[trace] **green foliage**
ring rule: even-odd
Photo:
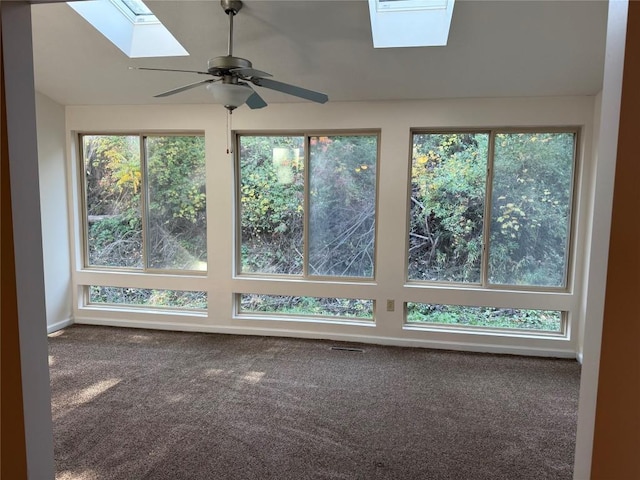
[[[140,167],[140,150],[138,137],[126,136],[84,136],[83,141],[85,176],[86,180],[87,210],[89,215],[123,215],[128,218],[141,216],[139,207],[141,174]]]
[[[543,134],[539,133],[500,134],[496,135],[494,169],[489,268],[489,278],[492,283],[550,286],[562,286],[564,282],[571,200],[573,172],[574,135],[570,133]]]
[[[409,251],[409,278],[421,280],[480,283],[484,221],[489,221],[489,249],[488,276],[490,283],[512,285],[563,286],[565,276],[573,171],[574,134],[570,133],[498,133],[495,138],[492,184],[491,219],[484,220],[486,174],[489,136],[485,134],[419,134],[414,136]]]
[[[314,275],[371,276],[373,271],[373,248],[375,213],[375,186],[377,143],[375,136],[310,137],[310,168],[308,185],[309,207],[309,272]],[[242,272],[249,273],[302,274],[304,254],[304,221],[305,189],[303,137],[263,137],[245,136],[240,140],[240,160],[241,178],[240,191],[242,244],[241,249]]]
[[[164,307],[186,309],[207,309],[207,297],[206,292],[150,289],[95,286],[89,287],[89,295],[91,303],[131,306]]]
[[[240,300],[241,313],[268,313],[288,315],[330,317],[355,318],[373,320],[373,302],[369,300],[337,298],[321,298],[317,297],[246,294],[242,294]]]
[[[562,319],[561,312],[555,311],[511,309],[505,308],[473,307],[450,305],[442,305],[410,303],[407,306],[407,322],[412,323],[446,324],[455,325],[514,329],[537,330],[555,332],[561,332]]]
[[[148,192],[147,238],[149,247],[147,252],[148,266],[153,268],[184,269],[200,269],[206,260],[206,210],[204,136],[167,136],[146,138],[146,176],[141,173],[140,136],[122,136],[99,135],[83,137],[86,200],[88,220],[89,265],[143,268],[142,219],[141,196]]]
[[[258,272],[282,274],[301,274],[302,268],[304,192],[304,164],[303,141],[302,137],[255,137],[243,136],[240,140],[240,158],[241,180],[240,191],[242,248],[241,255],[243,272]]]
[[[309,211],[309,270],[311,274],[326,276],[373,277],[374,261],[377,152],[377,137],[373,135],[310,137]]]
[[[116,266],[138,268],[142,265],[142,255],[141,246],[142,242],[140,218],[127,218],[123,215],[106,217],[101,220],[90,223],[88,233],[89,256],[91,264],[103,266]]]
[[[86,204],[88,218],[88,226],[89,264],[94,265],[138,268],[142,266],[142,227],[140,201],[141,173],[140,168],[140,147],[138,137],[128,136],[83,136],[83,143],[85,178]]]
[[[149,193],[149,266],[153,268],[184,269],[197,269],[198,262],[206,262],[206,239],[205,148],[203,136],[151,136],[146,138],[147,164],[147,177]]]
[[[461,282],[479,282],[480,273],[488,143],[488,134],[421,134],[414,137],[412,172],[411,213],[409,263],[409,277],[413,279]]]

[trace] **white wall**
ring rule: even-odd
[[[89,106],[67,107],[67,129],[72,139],[71,132],[120,132],[189,130],[206,132],[209,272],[203,277],[111,273],[81,270],[78,256],[72,259],[74,285],[99,284],[148,288],[206,289],[209,299],[209,315],[159,315],[146,312],[126,313],[78,307],[78,298],[74,298],[74,318],[78,322],[218,332],[283,335],[365,341],[380,343],[543,355],[576,356],[580,296],[583,289],[582,275],[575,275],[570,291],[548,294],[470,287],[431,286],[421,287],[404,284],[407,194],[411,128],[582,126],[578,189],[587,188],[585,172],[590,171],[594,97],[556,97],[552,98],[468,99],[403,102],[332,103],[322,105],[303,103],[271,105],[264,109],[252,111],[244,107],[233,113],[233,128],[240,131],[319,131],[348,129],[374,129],[381,130],[376,281],[338,284],[332,282],[234,278],[233,265],[234,191],[233,158],[226,154],[227,143],[225,110],[217,105],[143,106]],[[409,329],[404,326],[402,305],[405,301],[487,305],[498,304],[505,307],[556,309],[570,312],[570,334],[568,338],[506,336],[493,333],[464,333],[443,330]],[[375,326],[233,318],[233,294],[237,292],[275,294],[371,298],[383,307],[387,299],[395,299],[396,309],[393,313],[377,309]],[[577,219],[582,225],[589,217],[588,202],[577,202]],[[572,248],[578,252],[584,247],[585,235],[574,235]],[[72,170],[76,169],[75,146],[68,147]],[[77,204],[77,185],[72,190],[72,204]],[[77,213],[74,236],[79,239]],[[73,170],[69,177],[75,181],[76,174]]]
[[[47,326],[49,332],[62,328],[71,322],[72,308],[70,255],[69,248],[69,226],[67,200],[66,137],[65,124],[65,111],[63,107],[44,95],[36,92],[36,109],[38,160],[40,187],[43,252]]]
[[[591,207],[589,245],[584,251],[584,261],[588,267],[585,272],[584,291],[582,298],[582,306],[584,330],[580,339],[580,348],[583,353],[574,472],[574,479],[579,480],[590,477],[598,386],[609,246],[620,111],[627,25],[628,1],[610,1],[609,5],[603,88],[596,100],[597,129],[594,134],[598,137],[593,152],[594,159],[589,188],[594,194],[590,197]]]
[[[39,186],[36,115],[33,74],[31,3],[16,1],[12,2],[0,2],[2,46],[2,64],[4,75],[7,138],[11,188],[11,198],[18,315],[19,340],[27,472],[29,479],[52,479],[55,473],[53,446],[53,439],[47,336],[42,237]]]

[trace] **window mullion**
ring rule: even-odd
[[[233,143],[234,175],[235,188],[234,191],[234,233],[234,270],[233,274],[236,275],[242,272],[242,256],[241,252],[242,246],[242,223],[243,207],[241,199],[242,197],[242,179],[241,160],[240,156],[241,144],[240,134],[234,132],[232,138]],[[238,310],[236,305],[236,312]]]
[[[148,252],[150,251],[148,229],[148,221],[149,215],[148,206],[150,202],[147,175],[146,141],[147,137],[142,134],[139,136],[140,140],[140,157],[141,183],[140,200],[142,231],[142,257],[143,268],[145,271],[149,269],[149,257]]]
[[[491,130],[489,137],[489,141],[486,165],[486,175],[485,198],[483,221],[483,246],[482,251],[481,274],[480,282],[482,286],[488,286],[489,253],[490,249],[490,232],[492,207],[493,171],[493,167],[495,140],[495,130]]]
[[[82,199],[81,204],[81,214],[83,219],[82,226],[82,263],[84,269],[90,265],[89,244],[88,195],[87,178],[85,161],[84,135],[80,134],[78,137],[78,158],[80,167],[78,171],[80,175],[80,186],[81,190],[80,197]]]
[[[310,136],[305,134],[304,139],[304,156],[303,160],[304,176],[304,183],[303,228],[303,278],[309,278],[309,223],[310,193],[309,189],[310,181]]]

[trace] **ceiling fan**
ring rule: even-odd
[[[257,109],[265,107],[266,103],[252,87],[253,85],[274,90],[318,103],[324,103],[328,101],[328,95],[271,79],[271,74],[252,68],[252,63],[246,59],[233,56],[233,19],[241,9],[243,4],[241,0],[221,0],[221,5],[229,19],[228,55],[209,59],[207,71],[200,71],[137,67],[130,67],[131,69],[142,70],[184,72],[193,73],[214,77],[183,86],[155,95],[155,97],[167,97],[203,85],[210,91],[216,102],[225,106],[230,112],[245,103],[252,109]]]

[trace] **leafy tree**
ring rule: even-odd
[[[488,148],[488,134],[464,134],[420,134],[414,136],[409,247],[409,279],[463,282],[478,282],[480,278],[486,175],[486,167]]]
[[[310,137],[310,168],[308,181],[309,221],[309,272],[314,275],[369,276],[373,273],[373,249],[375,218],[375,178],[377,151],[376,136]],[[242,271],[246,273],[254,272],[298,275],[303,272],[305,191],[303,137],[248,137],[241,137],[240,146],[241,182],[240,187],[242,249]]]
[[[141,182],[139,137],[130,136],[96,136],[83,136],[86,202],[88,225],[89,264],[102,266],[131,267],[140,268],[142,264],[142,226],[140,202]]]
[[[517,133],[513,134],[497,134],[495,142],[495,151],[489,265],[489,278],[492,283],[550,286],[563,286],[565,276],[573,175],[574,137],[573,133]]]
[[[206,263],[206,222],[205,165],[204,136],[151,136],[146,138],[147,174],[149,194],[149,266],[153,268],[184,269],[198,269],[199,263]]]
[[[565,278],[573,169],[574,134],[570,133],[500,133],[495,136],[490,219],[485,219],[486,168],[488,153],[488,134],[419,134],[414,136],[409,249],[409,277],[413,279],[461,282],[480,282],[484,222],[489,222],[489,282],[496,284],[519,285],[562,286]]]
[[[243,136],[240,140],[240,164],[241,174],[240,195],[242,248],[241,255],[242,271],[246,273],[256,272],[280,274],[301,274],[303,261],[304,166],[303,141],[302,137],[264,136]],[[274,162],[274,150],[276,155]]]
[[[206,262],[206,234],[204,136],[170,136],[146,137],[146,156],[147,174],[143,177],[141,169],[139,136],[117,136],[99,135],[83,137],[88,223],[89,264],[93,265],[143,268],[143,254],[141,200],[144,180],[149,195],[145,198],[148,203],[147,254],[149,267],[176,269],[196,269]]]
[[[377,136],[358,135],[353,136],[314,137],[310,138],[309,213],[309,269],[311,274],[327,276],[373,277],[374,259],[376,184]]]

